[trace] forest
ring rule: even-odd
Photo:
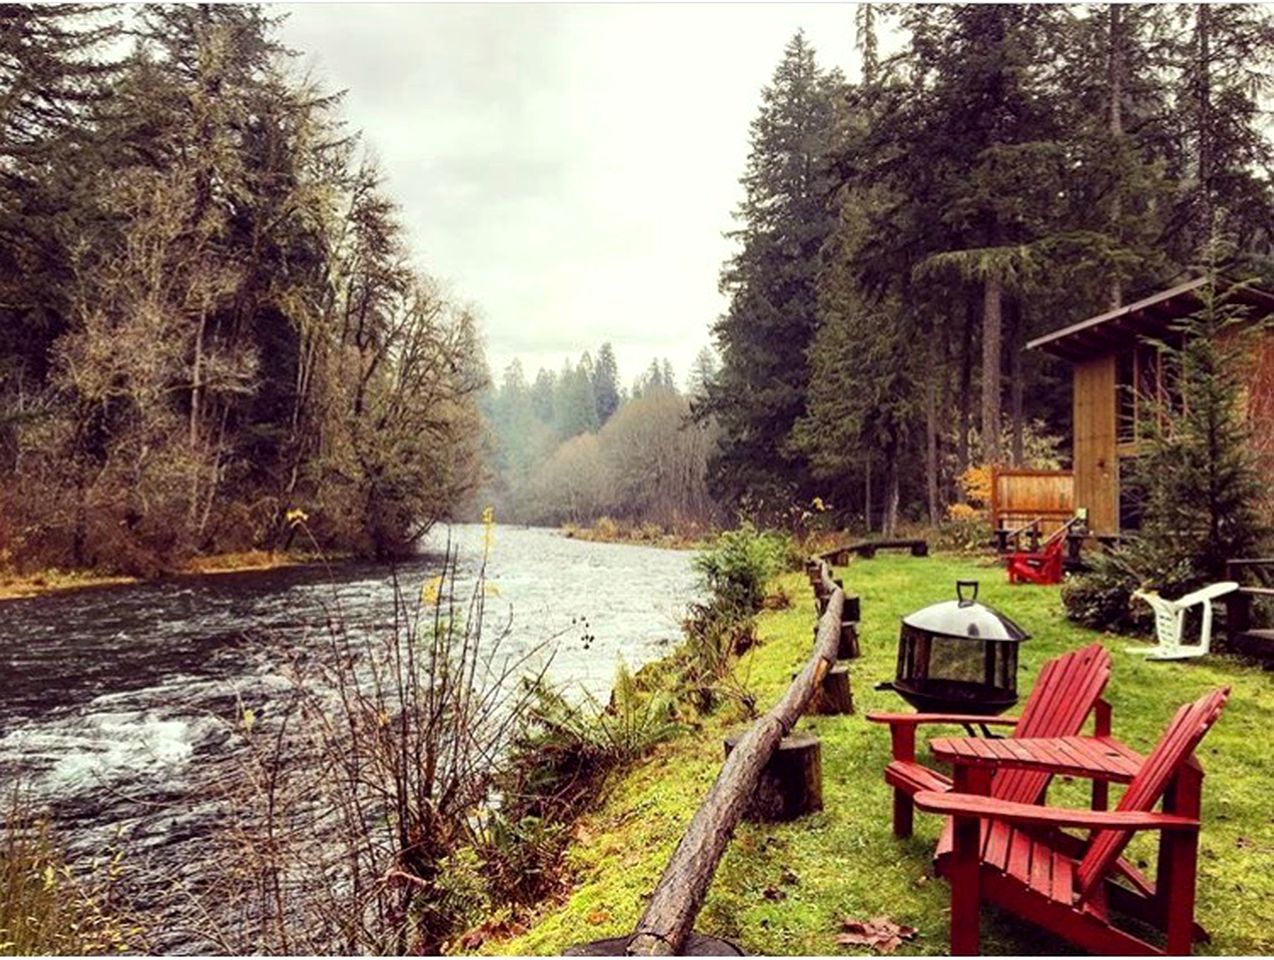
[[[443,289],[414,258],[387,184],[341,116],[340,97],[302,75],[278,39],[279,15],[266,5],[150,6],[126,17],[115,7],[9,5],[2,10],[0,125],[0,562],[161,572],[196,554],[295,545],[297,516],[318,548],[389,558],[407,553],[430,524],[493,504],[502,520],[550,524],[612,519],[690,530],[747,517],[772,525],[818,503],[840,525],[890,530],[903,522],[942,523],[970,465],[1062,465],[1070,415],[1067,369],[1024,346],[1031,337],[1158,290],[1219,250],[1224,270],[1241,277],[1273,277],[1270,103],[1274,12],[1260,5],[857,5],[845,8],[861,68],[853,79],[823,66],[803,33],[788,41],[753,119],[732,231],[735,253],[721,268],[722,316],[701,318],[713,337],[681,386],[665,360],[624,387],[612,344],[531,378],[518,362],[490,376],[473,310]]]
[[[938,524],[957,495],[957,479],[973,464],[1056,465],[1056,439],[1069,434],[1069,370],[1023,347],[1030,338],[1152,293],[1206,259],[1242,279],[1273,276],[1270,108],[1274,10],[1255,5],[978,5],[858,5],[852,8],[862,71],[855,81],[821,65],[801,33],[790,40],[754,119],[735,233],[737,252],[720,273],[729,306],[713,328],[722,368],[695,411],[716,421],[719,449],[709,466],[713,495],[772,519],[818,496],[844,523],[891,529],[902,519]]]
[[[289,546],[300,516],[318,548],[386,557],[404,554],[436,519],[452,510],[479,480],[481,423],[476,397],[487,378],[475,318],[417,265],[381,175],[339,116],[339,97],[300,77],[276,36],[280,16],[264,6],[219,5],[123,7],[6,5],[0,13],[0,249],[0,562],[94,567],[144,575],[171,569],[193,554]]]

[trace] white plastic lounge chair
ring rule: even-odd
[[[1175,600],[1164,599],[1155,592],[1138,590],[1132,595],[1147,602],[1154,609],[1158,642],[1157,646],[1129,647],[1125,652],[1143,654],[1150,660],[1169,660],[1199,657],[1209,654],[1213,623],[1213,600],[1238,589],[1239,584],[1235,582],[1220,582],[1200,589]],[[1203,606],[1202,626],[1198,643],[1185,643],[1183,636],[1186,611],[1197,604]]]

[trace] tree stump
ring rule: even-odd
[[[844,604],[842,612],[842,621],[848,621],[857,622],[861,620],[861,605],[859,596],[855,594],[846,594],[844,598]]]
[[[754,822],[772,822],[789,821],[823,809],[821,785],[821,751],[819,738],[811,734],[795,734],[783,738],[778,747],[763,770],[755,792],[749,800],[744,813],[744,818]],[[727,758],[743,734],[739,732],[725,738],[725,754]]]
[[[856,622],[848,620],[843,620],[840,625],[840,634],[838,643],[837,660],[848,660],[855,659],[861,656],[857,626]]]
[[[822,715],[839,715],[852,714],[854,711],[849,664],[839,663],[830,669],[823,679],[821,686],[811,702],[810,711]]]
[[[742,949],[735,944],[725,940],[698,933],[692,931],[681,951],[680,956],[744,956]],[[563,956],[626,956],[629,942],[634,938],[632,934],[620,937],[602,939],[570,946],[563,951]]]
[[[927,541],[916,541],[911,546],[911,555],[914,557],[928,557],[928,546]]]

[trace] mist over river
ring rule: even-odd
[[[214,815],[201,787],[224,758],[231,728],[246,705],[265,718],[286,685],[275,652],[326,651],[322,636],[329,615],[338,608],[349,633],[390,628],[393,619],[394,581],[388,566],[350,563],[198,577],[60,593],[0,603],[0,787],[20,783],[34,799],[46,805],[75,865],[119,843],[127,850],[131,889],[144,911],[148,884],[171,883],[175,871],[197,886],[201,842]],[[604,700],[621,659],[633,668],[667,653],[678,642],[680,616],[697,591],[688,553],[641,546],[592,543],[567,539],[554,530],[496,526],[488,566],[487,629],[510,625],[502,647],[517,656],[549,642],[548,677],[578,696],[585,690]],[[477,524],[436,528],[415,559],[394,568],[403,594],[413,598],[438,569],[448,537],[458,551],[459,593],[468,594],[481,559],[483,528]],[[176,936],[156,939],[155,948],[177,950],[194,946]]]

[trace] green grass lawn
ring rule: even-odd
[[[892,678],[899,617],[914,609],[953,596],[956,578],[977,578],[982,584],[980,599],[1014,618],[1034,636],[1021,649],[1019,687],[1024,696],[1044,660],[1100,637],[1113,654],[1114,672],[1105,696],[1114,704],[1114,735],[1143,752],[1151,747],[1177,706],[1220,684],[1234,688],[1227,711],[1199,749],[1206,775],[1196,916],[1214,936],[1197,953],[1266,954],[1274,952],[1274,756],[1274,684],[1269,673],[1217,655],[1203,661],[1150,663],[1124,652],[1128,639],[1094,634],[1064,620],[1057,587],[1007,586],[1003,570],[963,558],[883,555],[838,572],[862,599],[862,658],[852,664],[856,716],[804,718],[797,729],[817,731],[822,741],[824,811],[786,825],[741,824],[717,874],[696,928],[734,940],[749,954],[828,954],[860,952],[835,944],[840,918],[885,915],[919,930],[905,952],[947,953],[948,886],[931,875],[930,858],[941,823],[917,811],[916,836],[904,842],[891,836],[889,791],[881,776],[890,753],[887,729],[862,719],[867,710],[909,709],[892,692],[874,690],[875,683]],[[614,783],[601,807],[581,820],[568,859],[572,887],[560,901],[543,905],[522,937],[488,942],[483,949],[498,953],[556,954],[571,943],[630,933],[679,838],[721,766],[721,738],[733,718],[709,717],[701,729],[662,747]],[[737,672],[766,708],[776,701],[812,650],[813,599],[802,574],[789,574],[780,583],[794,601],[790,609],[762,614],[758,627],[762,643],[741,660]],[[986,910],[982,919],[984,953],[1073,953],[1068,945],[1007,914]],[[1086,806],[1086,783],[1060,783],[1049,794],[1052,803]],[[1153,854],[1152,840],[1139,838],[1129,856],[1142,861]],[[933,727],[930,736],[959,731]]]

